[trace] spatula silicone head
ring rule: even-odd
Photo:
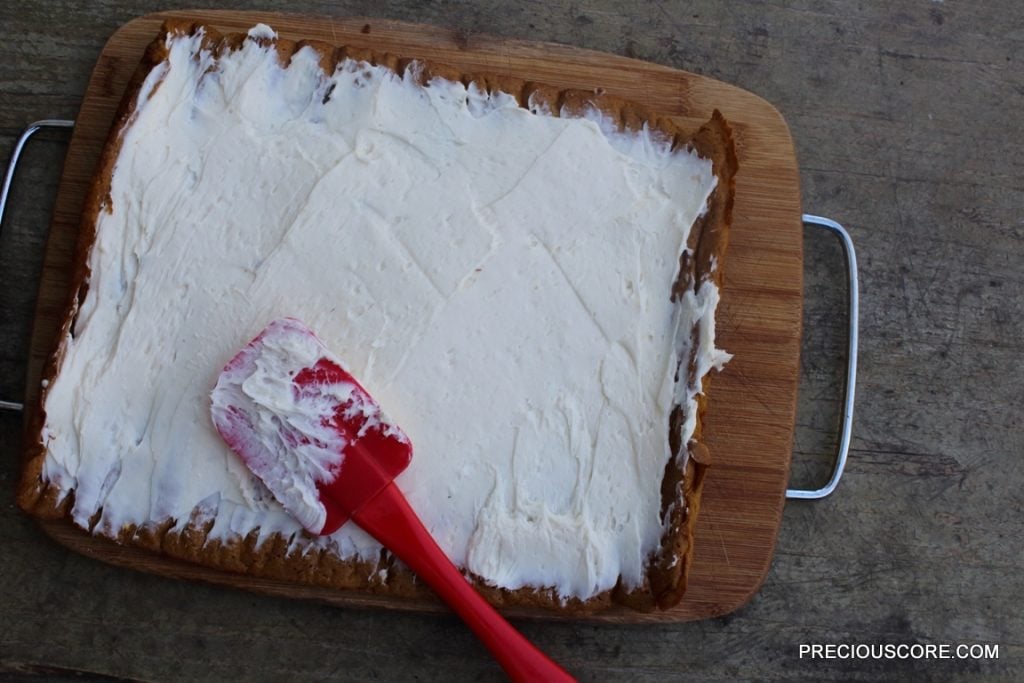
[[[407,436],[383,414],[378,404],[309,328],[294,318],[281,318],[272,322],[225,366],[212,393],[212,419],[221,436],[291,514],[309,531],[320,535],[334,532],[409,465],[413,448]]]

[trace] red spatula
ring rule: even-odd
[[[413,446],[405,434],[386,418],[375,401],[313,333],[299,320],[285,318],[273,321],[225,366],[211,395],[213,422],[224,439],[283,505],[311,533],[330,534],[351,519],[401,559],[445,600],[478,636],[514,681],[572,681],[572,677],[527,641],[477,593],[436,544],[392,480],[410,464]]]

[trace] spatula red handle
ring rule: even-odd
[[[357,524],[400,558],[442,598],[467,624],[491,652],[513,681],[574,681],[572,677],[534,646],[495,611],[466,580],[437,545],[395,484],[391,483],[361,507],[352,517]]]

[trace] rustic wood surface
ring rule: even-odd
[[[713,466],[706,479],[695,543],[697,547],[684,601],[674,609],[644,613],[622,607],[587,616],[591,620],[641,622],[681,621],[726,615],[748,602],[768,573],[781,517],[792,449],[799,363],[802,286],[802,243],[797,166],[791,136],[780,114],[763,99],[720,81],[650,63],[573,47],[496,38],[466,41],[450,29],[375,19],[331,19],[250,12],[192,10],[183,18],[205,21],[222,33],[243,32],[256,23],[268,22],[286,39],[315,39],[423,58],[456,67],[464,73],[487,73],[538,81],[560,88],[601,88],[696,128],[718,108],[732,124],[740,167],[718,321],[718,343],[735,355],[728,372],[715,377],[702,438],[712,453]],[[70,257],[78,241],[81,208],[112,120],[140,57],[169,13],[129,21],[104,45],[80,108],[65,160],[44,257],[28,364],[27,412],[34,415],[43,369],[51,354],[72,284]],[[284,595],[319,599],[344,606],[371,606],[438,611],[437,601],[413,600],[279,582],[188,565],[154,553],[122,548],[60,520],[43,523],[51,537],[82,553],[141,570],[200,579]],[[559,614],[537,608],[508,609],[510,615],[557,618]]]
[[[1020,159],[1024,72],[1020,66],[1024,9],[1017,2],[812,3],[787,6],[727,3],[563,3],[423,3],[295,2],[288,9],[318,14],[367,15],[451,26],[465,32],[554,41],[639,58],[712,76],[753,91],[777,105],[790,124],[799,155],[805,208],[844,221],[861,250],[862,352],[856,425],[848,474],[835,497],[814,504],[788,504],[771,574],[750,605],[726,618],[687,624],[630,626],[521,622],[522,630],[577,675],[588,680],[795,678],[814,680],[999,677],[1012,681],[1024,675],[1024,576],[1021,565],[1024,345],[1024,171]],[[453,617],[336,608],[183,583],[101,565],[51,543],[11,503],[21,438],[19,416],[0,415],[0,673],[23,678],[70,678],[85,673],[142,680],[315,678],[409,680],[500,679],[499,669]],[[0,156],[6,157],[20,128],[43,116],[75,116],[95,57],[115,27],[152,9],[147,3],[62,2],[0,4]],[[813,233],[806,235],[804,359],[795,454],[795,483],[822,478],[835,427],[843,348],[839,255],[832,241]],[[64,148],[57,135],[32,145],[32,158],[15,185],[15,208],[0,237],[0,397],[20,395],[42,245]],[[999,660],[859,661],[799,659],[799,643],[980,642],[1000,644]]]

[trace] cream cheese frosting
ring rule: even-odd
[[[377,559],[381,547],[351,522],[330,536],[310,537],[227,447],[211,424],[209,394],[223,365],[272,319],[292,315],[310,324],[415,444],[413,461],[396,481],[441,547],[455,563],[499,587],[549,587],[563,598],[588,598],[617,584],[635,588],[661,538],[660,483],[670,457],[668,415],[678,403],[688,411],[683,443],[693,434],[696,387],[674,377],[679,358],[689,358],[692,330],[699,330],[698,369],[719,366],[728,356],[714,348],[714,313],[719,291],[708,281],[676,303],[669,298],[689,232],[715,185],[710,163],[648,131],[619,133],[598,115],[565,119],[517,106],[516,99],[437,78],[422,87],[413,76],[347,59],[327,75],[312,48],[300,49],[283,68],[268,40],[274,33],[259,25],[239,49],[216,57],[201,47],[201,36],[169,36],[167,60],[147,76],[122,142],[88,262],[91,279],[58,373],[46,392],[44,479],[74,496],[73,520],[86,528],[99,511],[95,532],[116,535],[122,526],[212,520],[211,539],[231,541],[259,529],[259,543],[279,532],[297,549],[325,548],[343,558]]]

